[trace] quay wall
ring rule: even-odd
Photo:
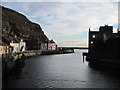
[[[13,67],[15,67],[15,66],[17,62],[17,66],[19,64],[20,65],[22,61],[22,63],[26,63],[27,59],[34,56],[43,55],[47,55],[58,54],[73,53],[74,53],[74,49],[62,49],[64,50],[60,49],[62,50],[48,50],[44,51],[38,50],[40,51],[34,51],[36,50],[22,52],[12,53],[2,55],[2,66],[3,76],[4,76],[10,72],[12,71]]]
[[[24,52],[18,52],[14,53],[4,54],[2,56],[2,75],[4,76],[8,74],[9,74],[9,71],[10,73],[15,65],[16,61],[22,60],[26,63],[27,58],[39,55],[41,55],[42,51],[28,51]],[[23,56],[24,54],[24,58]]]
[[[62,50],[52,50],[46,51],[42,51],[41,55],[46,55],[59,54],[63,54],[70,53],[74,53],[74,49],[62,49],[64,50],[60,49]]]

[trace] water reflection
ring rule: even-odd
[[[21,79],[13,79],[8,82],[8,87],[12,87],[27,88],[112,88],[120,87],[120,81],[119,77],[115,75],[115,76],[109,73],[93,69],[88,67],[88,63],[86,62],[83,63],[82,58],[82,51],[78,50],[77,49],[76,53],[68,54],[51,55],[41,56],[31,58],[25,68],[24,73]]]

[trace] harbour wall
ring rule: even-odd
[[[37,51],[39,50],[34,50],[22,52],[11,53],[2,55],[2,69],[3,73],[2,71],[3,76],[9,75],[9,73],[13,71],[13,67],[14,69],[18,66],[20,66],[20,68],[23,68],[26,63],[27,60],[31,57],[41,55],[48,55],[59,54],[74,53],[74,49],[62,49],[60,50],[49,50],[43,51],[41,50]]]

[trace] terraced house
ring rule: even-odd
[[[18,52],[22,51],[22,52],[26,50],[26,41],[25,43],[22,39],[20,40],[16,39],[18,38],[7,38],[6,36],[0,35],[0,54],[4,54]]]

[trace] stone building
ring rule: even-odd
[[[53,39],[49,41],[48,44],[48,50],[56,50],[57,49],[57,45],[53,40]]]
[[[120,58],[120,42],[119,44],[120,40],[120,35],[119,30],[117,33],[113,33],[113,26],[110,26],[106,25],[104,26],[100,26],[99,31],[90,31],[90,28],[89,31],[89,54],[91,57],[98,58],[112,58],[116,59]]]

